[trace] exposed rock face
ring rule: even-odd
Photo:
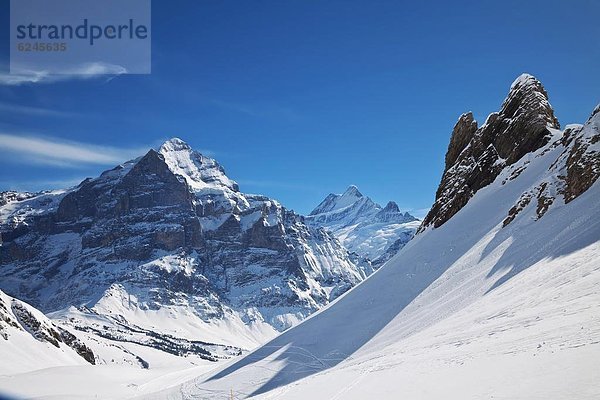
[[[567,203],[574,199],[587,190],[598,178],[600,174],[600,103],[595,109],[585,125],[579,129],[575,127],[565,133],[564,140],[565,144],[571,146],[567,161],[567,168],[565,182],[564,196]]]
[[[446,167],[454,165],[459,156],[462,152],[469,144],[474,137],[478,127],[477,121],[475,121],[472,113],[468,112],[460,116],[453,130],[445,159],[445,163]]]
[[[416,218],[411,215],[407,212],[403,213],[400,210],[398,205],[394,201],[389,201],[384,208],[379,211],[374,217],[375,221],[380,222],[407,222],[416,220]]]
[[[547,94],[540,82],[530,75],[524,74],[515,81],[499,112],[491,114],[484,125],[478,128],[471,113],[462,115],[454,128],[446,157],[446,165],[433,207],[418,230],[423,230],[430,226],[439,227],[464,207],[477,191],[493,182],[502,173],[504,177],[502,183],[515,179],[526,170],[530,161],[526,158],[541,156],[540,152],[559,151],[556,161],[549,168],[551,178],[537,183],[535,187],[523,193],[507,214],[502,226],[508,226],[522,211],[531,206],[535,207],[535,218],[540,219],[559,200],[569,203],[592,186],[600,174],[600,105],[595,109],[585,125],[569,125],[563,132],[559,131],[559,124],[549,103]]]
[[[312,313],[364,279],[371,269],[368,261],[352,255],[329,233],[306,226],[303,218],[264,196],[243,194],[217,162],[194,151],[181,139],[171,139],[157,151],[151,150],[144,156],[116,167],[67,191],[47,193],[17,201],[8,208],[0,207],[0,225],[4,242],[0,249],[1,275],[0,287],[48,312],[71,306],[92,306],[109,293],[113,284],[120,284],[124,291],[136,297],[135,307],[141,310],[159,310],[165,307],[184,307],[205,322],[226,320],[234,315],[249,323],[259,321],[281,331]]]
[[[548,143],[552,135],[551,129],[557,130],[560,126],[549,103],[547,94],[541,83],[531,75],[523,74],[512,85],[510,91],[499,112],[490,114],[484,125],[478,128],[471,113],[463,114],[454,128],[446,156],[446,163],[441,182],[436,193],[436,200],[430,211],[424,220],[420,230],[430,226],[439,227],[459,211],[478,190],[490,184],[506,166],[512,165],[526,154],[535,151]]]
[[[402,213],[396,203],[391,200],[384,208],[360,192],[356,186],[352,185],[342,194],[330,194],[305,218],[311,226],[325,228],[333,233],[342,243],[345,247],[361,256],[369,258],[376,268],[396,253],[412,238],[419,223],[418,219],[406,212]]]

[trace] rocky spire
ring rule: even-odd
[[[523,74],[514,81],[507,97],[504,101],[499,113],[491,116],[488,120],[487,127],[483,127],[482,138],[484,142],[492,143],[498,152],[499,156],[506,160],[507,165],[514,163],[524,155],[539,148],[547,143],[549,138],[548,128],[559,129],[560,125],[548,100],[547,92],[541,83],[534,77],[528,74]]]
[[[523,116],[535,123],[543,123],[552,128],[559,129],[560,125],[549,102],[547,93],[540,81],[530,74],[524,73],[515,80],[512,85],[509,93],[502,106],[500,113],[504,118],[511,119],[519,118]]]
[[[438,228],[460,210],[478,190],[492,183],[504,167],[513,164],[526,154],[534,151],[547,144],[551,136],[550,129],[558,129],[560,125],[549,102],[546,90],[536,78],[528,74],[523,74],[514,81],[506,98],[499,112],[490,114],[483,126],[478,128],[471,112],[461,115],[453,130],[445,161],[446,163],[441,182],[436,193],[436,200],[430,211],[423,221],[420,231],[430,225]]]
[[[396,202],[390,200],[382,211],[389,212],[400,212],[399,206],[398,206]]]
[[[373,218],[373,220],[379,222],[400,223],[404,223],[413,221],[418,220],[413,216],[408,213],[402,213],[397,203],[393,201],[389,201],[386,206],[377,213]]]
[[[446,169],[453,165],[461,152],[462,152],[472,139],[478,127],[477,123],[474,119],[472,112],[468,112],[461,115],[454,127],[445,159]]]

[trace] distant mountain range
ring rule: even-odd
[[[71,189],[38,193],[5,192],[0,196],[1,274],[0,288],[13,296],[28,302],[74,329],[114,340],[123,340],[164,349],[173,341],[172,352],[218,358],[232,352],[226,348],[251,348],[295,324],[365,279],[373,271],[370,260],[345,248],[332,234],[316,225],[307,225],[304,218],[265,196],[244,194],[216,161],[197,152],[180,139],[174,138],[164,143],[161,147],[85,181]]]
[[[352,185],[342,194],[330,194],[305,218],[308,224],[315,227],[323,227],[333,233],[347,249],[371,260],[375,267],[381,265],[399,251],[413,236],[421,221],[406,212],[402,213],[396,203],[392,201],[388,202],[386,206],[382,207],[360,192],[356,186]]]

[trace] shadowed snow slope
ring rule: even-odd
[[[439,398],[598,398],[600,394],[600,371],[594,365],[600,355],[600,187],[597,182],[576,198],[565,203],[563,182],[573,144],[597,136],[600,119],[597,115],[575,130],[576,139],[566,141],[563,132],[548,126],[548,142],[503,168],[489,185],[478,190],[465,206],[439,228],[428,227],[371,277],[316,314],[238,361],[232,362],[215,373],[204,375],[173,390],[155,394],[156,398],[228,398],[232,389],[237,398],[255,397],[290,399]],[[513,210],[527,192],[539,197]],[[598,153],[590,146],[587,153],[597,162]]]

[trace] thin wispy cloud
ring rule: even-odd
[[[5,155],[4,159],[13,163],[57,166],[74,168],[92,165],[116,165],[144,154],[150,148],[123,148],[71,141],[66,141],[56,138],[48,137],[28,136],[0,133],[0,149]]]
[[[61,74],[55,74],[45,70],[21,70],[15,73],[0,72],[0,85],[17,86],[27,84],[33,84],[52,83],[71,80],[81,80],[92,79],[100,77],[108,77],[111,79],[128,71],[122,66],[98,62],[94,63],[88,63],[71,68],[61,72]]]

